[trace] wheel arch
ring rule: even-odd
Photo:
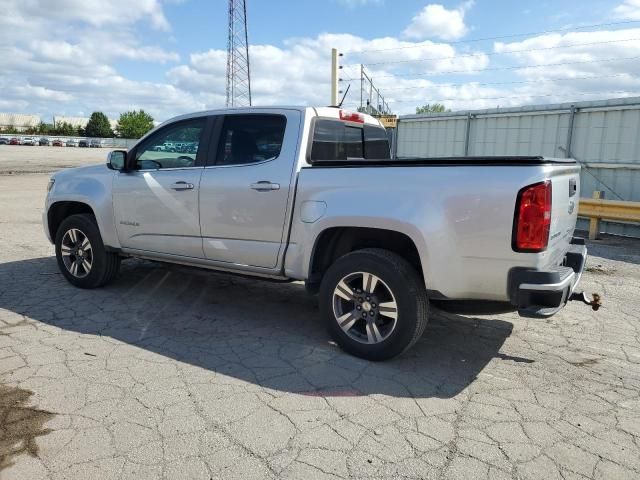
[[[382,228],[362,227],[339,227],[334,226],[325,229],[318,234],[312,248],[309,262],[307,283],[310,290],[317,291],[319,285],[325,272],[336,259],[350,252],[367,248],[378,248],[394,252],[406,260],[414,267],[420,277],[424,282],[424,275],[422,262],[419,250],[414,240],[406,233]]]
[[[51,238],[54,242],[59,227],[62,222],[71,215],[80,214],[90,214],[97,218],[94,210],[88,203],[77,201],[58,201],[51,204],[47,212],[47,227]]]

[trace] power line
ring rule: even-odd
[[[409,87],[397,87],[385,88],[385,91],[400,90],[406,90],[423,89],[433,87],[459,87],[471,84],[475,86],[506,85],[541,83],[547,81],[576,81],[619,77],[630,76],[626,73],[621,73],[619,74],[596,76],[575,77],[549,78],[542,78],[538,80],[530,81],[491,82],[478,83],[472,81],[465,83],[432,83],[428,85]]]
[[[423,72],[417,73],[403,73],[384,75],[376,75],[376,78],[416,77],[431,76],[437,76],[450,74],[469,73],[482,73],[490,71],[501,71],[516,70],[545,67],[556,66],[577,65],[581,64],[602,63],[629,60],[635,60],[640,59],[640,56],[634,56],[630,57],[621,57],[582,61],[539,64],[515,66],[503,67],[496,67],[481,69],[464,70],[442,71]],[[348,81],[357,80],[357,77],[341,79],[344,81]]]
[[[585,26],[568,27],[552,30],[546,30],[540,31],[489,37],[485,37],[473,39],[445,42],[449,45],[458,44],[474,43],[490,40],[495,40],[520,37],[527,36],[540,35],[544,34],[578,30],[583,30],[593,28],[624,25],[629,24],[640,23],[640,20],[630,20],[625,21],[585,25]],[[416,48],[421,48],[427,45],[425,41],[420,44],[417,44],[405,46],[380,49],[376,49],[348,52],[356,54],[389,51]]]
[[[640,40],[640,38],[631,38],[627,39],[623,39],[583,43],[550,47],[544,47],[527,49],[513,50],[498,52],[481,52],[470,54],[463,54],[446,57],[434,57],[406,60],[398,60],[382,62],[369,63],[365,63],[365,65],[370,66],[411,63],[427,61],[456,59],[461,58],[469,58],[481,56],[490,56],[539,51],[544,51],[568,48],[606,44],[625,42],[636,41]],[[356,64],[346,64],[349,65],[358,65]]]

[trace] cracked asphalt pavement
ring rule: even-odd
[[[638,479],[640,470],[640,241],[612,238],[589,244],[591,256],[581,286],[585,291],[602,293],[604,305],[597,313],[575,301],[549,320],[527,320],[514,315],[462,316],[433,311],[424,337],[403,357],[384,363],[372,363],[348,356],[331,344],[321,325],[315,298],[307,296],[301,284],[275,284],[133,260],[124,262],[119,279],[107,288],[90,291],[75,289],[58,273],[52,246],[47,243],[39,222],[48,175],[0,175],[0,476],[1,480],[78,479],[371,479]]]

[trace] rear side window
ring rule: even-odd
[[[364,128],[365,150],[365,158],[373,160],[383,159],[387,160],[391,158],[390,151],[389,140],[387,132],[384,128],[371,126],[372,125],[365,125]]]
[[[217,165],[240,165],[260,162],[273,159],[280,155],[286,126],[286,117],[279,115],[258,114],[248,115],[238,114],[240,115],[229,115],[225,117],[218,147],[217,158]]]
[[[383,128],[368,125],[360,126],[353,126],[341,121],[323,119],[319,119],[315,123],[310,159],[312,163],[326,161],[324,162],[370,159],[390,159],[390,154],[386,132]]]

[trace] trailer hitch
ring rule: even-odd
[[[588,296],[585,292],[580,293],[572,293],[569,299],[571,301],[580,301],[586,304],[591,306],[594,311],[597,311],[602,305],[601,296],[597,293],[592,293],[592,299],[590,300]]]

